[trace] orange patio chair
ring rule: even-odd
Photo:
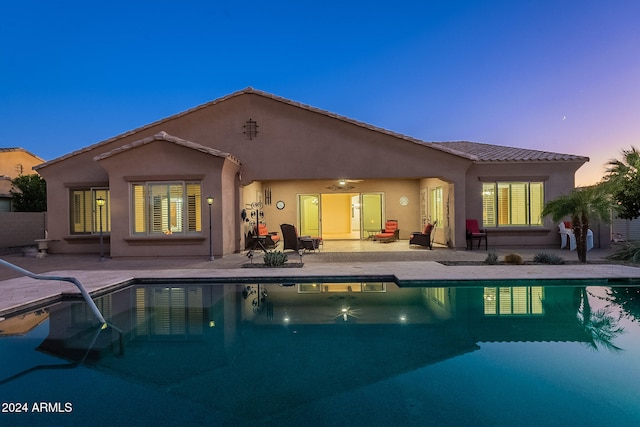
[[[385,224],[385,228],[381,230],[381,232],[374,235],[374,240],[386,243],[398,240],[399,236],[398,220],[387,220]]]

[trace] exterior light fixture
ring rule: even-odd
[[[209,207],[209,260],[213,262],[214,258],[212,250],[212,205],[214,201],[214,199],[211,195],[209,196],[208,196],[206,200]]]
[[[106,200],[102,197],[100,197],[96,199],[96,203],[99,208],[99,225],[100,247],[100,261],[104,261],[104,252],[103,231],[103,223],[102,216],[103,206],[105,206],[106,202]]]

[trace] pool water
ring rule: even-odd
[[[591,286],[511,286],[503,281],[493,287],[401,288],[392,283],[190,284],[134,285],[96,299],[96,304],[112,326],[102,331],[84,301],[68,301],[0,321],[0,425],[115,425],[119,424],[241,426],[357,425],[394,426],[598,425],[637,426],[640,421],[640,288]]]

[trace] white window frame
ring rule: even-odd
[[[134,182],[130,183],[131,217],[130,231],[133,236],[153,236],[177,234],[184,235],[202,233],[202,194],[200,181],[153,181],[151,182]]]
[[[483,227],[543,227],[543,219],[541,213],[544,206],[544,181],[500,181],[496,182],[482,182],[482,197]],[[538,189],[539,193],[537,199],[532,192],[532,187]],[[523,195],[518,195],[518,187],[524,187]],[[516,197],[520,197],[518,201],[514,202]]]

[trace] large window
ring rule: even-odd
[[[172,182],[168,183],[132,183],[132,233],[140,235],[154,235],[179,233],[183,234],[201,232],[201,187],[199,182]]]
[[[540,286],[534,286],[532,287],[490,287],[484,288],[484,315],[491,315],[508,316],[515,315],[537,315],[544,314],[543,302],[544,300],[544,288]]]
[[[133,332],[134,337],[139,340],[167,340],[178,339],[183,340],[192,337],[201,337],[203,333],[204,310],[203,305],[203,287],[141,287],[135,289],[135,328]]]
[[[102,231],[106,233],[110,232],[111,219],[110,216],[110,193],[108,189],[100,188],[92,188],[90,189],[77,189],[71,190],[70,199],[71,204],[70,208],[71,234],[96,234],[100,232],[100,226],[102,226]],[[100,198],[106,200],[104,205],[100,210],[96,201]],[[99,216],[102,211],[102,217]]]
[[[542,226],[542,212],[544,204],[544,184],[540,182],[498,182],[496,183],[483,183],[482,193],[483,197],[483,225],[489,227],[512,226]]]

